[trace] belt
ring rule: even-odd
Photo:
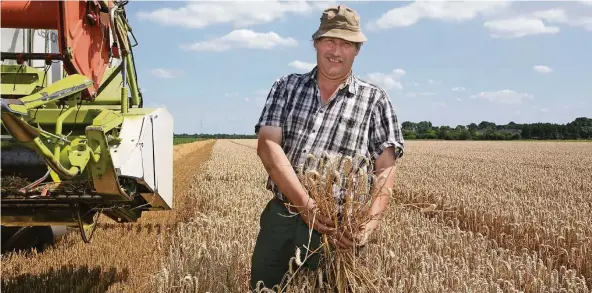
[[[291,204],[290,202],[286,200],[284,201],[280,199],[276,196],[274,196],[272,200],[279,204],[281,204],[285,209],[291,213],[299,213],[299,212],[296,208],[296,207],[291,206]]]

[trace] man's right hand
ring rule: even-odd
[[[331,235],[335,230],[335,226],[333,221],[328,217],[320,212],[317,208],[312,199],[303,207],[297,207],[299,214],[302,219],[309,227],[314,229],[322,234],[326,234]]]

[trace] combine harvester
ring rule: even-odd
[[[88,243],[96,226],[97,217],[102,214],[120,223],[137,221],[144,211],[172,210],[173,144],[173,118],[165,108],[144,108],[145,101],[139,88],[132,49],[137,43],[127,19],[124,7],[129,1],[4,1],[1,5],[2,50],[1,81],[1,205],[2,249],[38,247],[54,240],[57,233],[71,227],[79,230],[83,240]]]

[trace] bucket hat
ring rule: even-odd
[[[356,11],[344,5],[340,5],[327,8],[323,13],[320,20],[320,25],[317,31],[312,36],[313,40],[322,37],[331,37],[343,39],[351,42],[360,43],[367,41],[367,39],[360,29],[360,16]]]

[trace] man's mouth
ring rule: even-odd
[[[328,58],[328,60],[332,63],[340,63],[342,62],[337,59],[333,58]]]

